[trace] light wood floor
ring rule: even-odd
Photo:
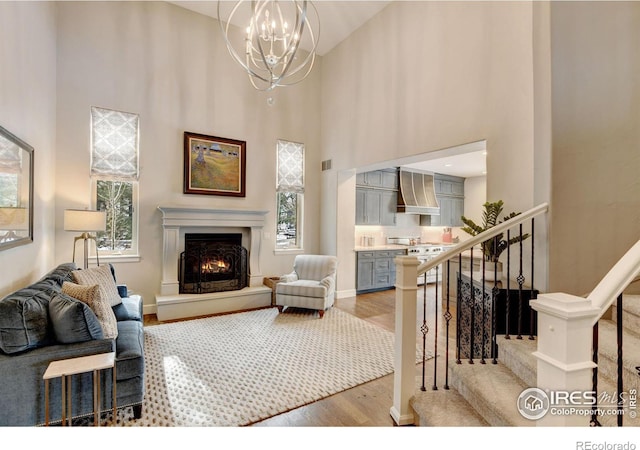
[[[394,423],[389,414],[393,401],[393,373],[307,405],[262,421],[253,425],[257,427],[307,426],[324,427],[357,427],[361,426],[384,427],[393,427]],[[334,307],[393,332],[395,323],[395,289],[382,291],[336,300]],[[145,326],[159,323],[154,315],[145,316]],[[418,306],[418,321],[422,322],[423,312],[421,296],[419,293]],[[428,299],[433,292],[430,285],[427,294]]]

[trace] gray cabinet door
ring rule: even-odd
[[[358,257],[357,266],[357,274],[356,287],[357,291],[369,290],[375,288],[375,258],[362,258]]]
[[[381,194],[381,219],[380,221],[381,225],[396,225],[397,200],[397,191],[383,191]]]
[[[356,208],[355,225],[366,225],[366,214],[365,210],[366,198],[366,189],[360,188],[356,188]]]
[[[369,290],[379,290],[391,288],[395,285],[396,279],[396,274],[395,257],[401,255],[405,255],[407,251],[401,250],[379,250],[377,251],[366,251],[357,253],[357,266],[356,291],[361,292]]]
[[[383,191],[365,188],[356,188],[356,225],[381,225],[382,207],[382,192]]]

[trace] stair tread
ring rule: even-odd
[[[416,415],[420,418],[418,426],[423,426],[444,427],[448,426],[465,427],[490,426],[467,401],[456,391],[452,389],[447,390],[443,389],[433,390],[429,389],[425,391],[418,391],[411,401],[411,405]]]
[[[517,400],[519,396],[528,386],[503,364],[478,364],[480,363],[470,364],[463,360],[462,364],[454,364],[450,366],[452,383],[459,393],[471,404],[475,406],[477,410],[491,426],[535,426],[535,422],[525,419],[519,412],[517,408]]]

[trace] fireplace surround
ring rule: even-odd
[[[159,292],[156,296],[157,317],[161,321],[264,307],[271,305],[271,289],[263,285],[263,277],[260,266],[260,255],[265,217],[268,211],[217,209],[177,206],[157,206],[162,215],[163,238],[162,277]],[[180,292],[180,265],[181,255],[185,250],[185,237],[190,234],[234,234],[240,236],[240,246],[246,249],[246,286],[239,289],[203,293],[191,292]]]

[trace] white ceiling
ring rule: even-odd
[[[444,174],[463,177],[465,178],[476,177],[486,175],[486,151],[477,151],[458,155],[445,157],[423,161],[417,163],[402,165],[404,167]]]
[[[316,0],[312,3],[317,8],[320,24],[320,36],[316,53],[321,56],[327,53],[386,6],[391,1],[375,0],[340,1]],[[217,1],[206,1],[192,0],[190,1],[171,1],[167,2],[217,19]],[[236,24],[244,28],[245,25]]]

